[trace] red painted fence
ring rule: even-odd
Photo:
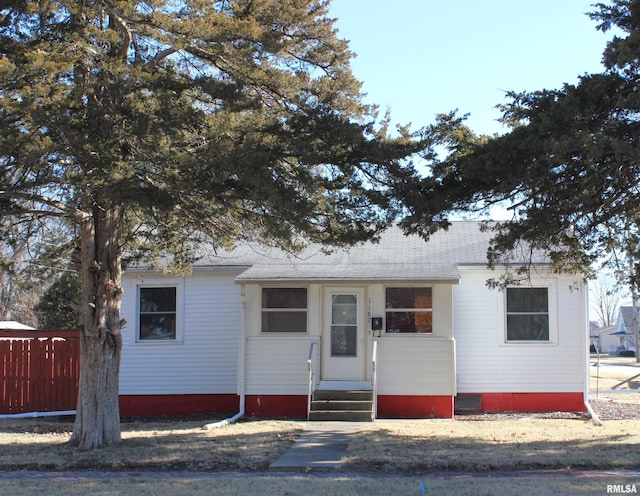
[[[0,365],[2,376],[0,386],[1,399],[0,414],[16,414],[20,413],[75,410],[78,392],[79,370],[79,331],[26,331],[22,332],[0,331]]]

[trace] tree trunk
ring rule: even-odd
[[[121,295],[121,259],[120,236],[123,219],[122,206],[110,204],[104,205],[96,197],[92,215],[88,215],[82,220],[80,234],[80,253],[82,296],[81,316],[83,321],[83,328],[80,339],[80,371],[79,394],[74,429],[69,443],[83,450],[118,444],[121,440],[118,387],[122,344],[120,315]]]

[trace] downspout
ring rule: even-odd
[[[599,426],[603,424],[596,413],[591,406],[589,402],[590,376],[590,362],[589,358],[590,354],[590,344],[589,313],[588,283],[583,281],[583,297],[585,301],[586,314],[583,318],[586,316],[586,322],[583,322],[583,329],[585,329],[586,333],[583,340],[583,354],[585,366],[584,368],[583,393],[584,404],[594,424]]]
[[[242,311],[241,318],[241,333],[239,345],[238,378],[239,412],[232,417],[216,422],[207,424],[203,426],[203,430],[209,430],[225,426],[235,422],[244,416],[245,412],[245,382],[246,370],[245,366],[246,360],[246,336],[245,321],[246,303],[245,286],[241,285],[241,292]]]
[[[16,414],[0,414],[0,419],[11,419],[34,418],[42,417],[65,416],[70,416],[76,414],[76,410],[69,410],[67,411],[38,412],[28,412]]]

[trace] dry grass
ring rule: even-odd
[[[584,420],[539,419],[526,418],[490,421],[430,420],[406,422],[380,421],[361,430],[350,445],[345,468],[356,471],[373,471],[385,473],[419,473],[452,470],[481,471],[506,470],[575,468],[609,468],[628,469],[637,468],[637,461],[640,457],[640,420],[609,421],[600,427]]]
[[[466,471],[516,470],[536,468],[572,468],[635,469],[640,458],[640,420],[607,421],[603,427],[584,420],[524,418],[504,420],[450,420],[382,421],[363,426],[353,439],[343,462],[346,471],[406,475],[445,470]],[[246,421],[211,431],[201,430],[202,422],[141,423],[123,424],[123,444],[86,453],[67,446],[71,424],[30,419],[0,421],[0,470],[96,470],[119,471],[127,470],[248,471],[262,471],[287,450],[305,426],[303,422],[279,421]]]
[[[607,495],[607,484],[640,484],[637,478],[612,475],[606,478],[582,478],[571,475],[544,477],[519,476],[494,478],[450,477],[395,477],[375,478],[356,476],[336,475],[325,477],[315,477],[311,475],[271,475],[255,477],[240,477],[228,476],[203,478],[188,474],[183,476],[167,479],[156,479],[147,476],[132,478],[104,480],[85,478],[79,480],[15,481],[0,481],[0,493],[15,496],[30,496],[37,494],[52,496],[83,496],[87,495],[114,496],[130,495],[141,496],[217,496],[226,495],[299,496],[319,495],[328,496],[369,496],[373,495],[418,496],[422,495],[421,484],[426,495],[487,496],[499,495],[504,496],[541,495]]]
[[[260,494],[264,496],[393,494],[398,496],[423,494],[420,485],[424,484],[425,494],[490,495],[497,494],[512,496],[525,494],[586,495],[606,494],[608,484],[640,484],[637,476],[575,477],[571,474],[546,477],[515,476],[492,478],[493,470],[592,468],[597,469],[636,469],[640,455],[640,420],[609,421],[599,427],[586,420],[546,419],[520,417],[507,420],[456,420],[380,421],[363,427],[355,436],[343,462],[345,473],[319,477],[308,475],[267,475],[261,473],[254,477],[238,476],[237,472],[260,472],[287,450],[305,426],[304,422],[278,421],[244,421],[212,431],[201,430],[202,421],[176,422],[140,422],[123,424],[123,442],[120,446],[81,453],[67,445],[71,423],[38,419],[0,420],[0,470],[98,470],[112,473],[133,470],[158,472],[185,470],[183,474],[167,478],[151,474],[70,478],[49,474],[38,480],[0,480],[0,494],[64,496],[70,495],[135,496],[160,495],[167,496]],[[445,470],[484,472],[482,477],[434,475]]]
[[[607,396],[614,395],[618,397],[625,393],[638,392],[640,397],[640,377],[633,377],[640,374],[640,365],[634,357],[619,357],[604,355],[599,357],[592,355],[589,362],[593,365],[599,362],[599,367],[590,367],[590,386],[592,393],[597,394],[601,391]],[[625,365],[627,368],[623,370],[619,368],[610,369],[609,365]],[[611,392],[614,390],[620,391],[618,394]]]
[[[122,445],[86,452],[76,450],[67,445],[72,427],[71,423],[31,419],[9,420],[0,420],[0,470],[67,470],[88,469],[111,470],[185,470],[204,471],[239,470],[265,470],[272,461],[286,451],[305,427],[301,422],[275,421],[240,422],[220,429],[208,431],[202,430],[203,421],[175,422],[145,422],[123,423]]]

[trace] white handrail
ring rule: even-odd
[[[374,340],[373,342],[372,359],[372,382],[373,396],[372,415],[374,422],[377,416],[377,349],[378,341]]]
[[[309,420],[311,407],[311,400],[313,389],[313,363],[315,342],[312,342],[310,345],[307,362],[308,371],[309,375],[308,392],[307,411],[307,420]]]

